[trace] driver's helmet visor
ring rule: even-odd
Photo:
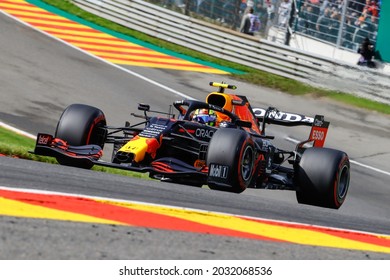
[[[198,114],[194,116],[193,120],[202,124],[206,124],[209,125],[214,126],[216,121],[216,117],[215,115],[203,114]]]
[[[199,109],[195,111],[195,114],[192,120],[202,124],[206,124],[208,125],[215,126],[215,123],[217,119],[217,117],[214,112],[213,110],[201,109]]]

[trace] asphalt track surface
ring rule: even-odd
[[[390,130],[390,118],[381,115],[343,106],[322,99],[291,97],[280,92],[244,84],[227,76],[200,73],[126,66],[124,70],[80,52],[0,14],[0,121],[33,134],[40,132],[53,133],[58,119],[63,109],[71,103],[85,103],[101,108],[105,113],[110,124],[121,124],[130,119],[130,112],[135,112],[138,102],[150,103],[154,109],[166,111],[169,105],[175,100],[184,98],[180,93],[202,100],[210,90],[208,81],[223,81],[236,84],[240,94],[246,94],[254,107],[265,107],[272,105],[284,110],[309,115],[324,114],[331,123],[326,146],[347,151],[352,161],[351,187],[345,204],[337,211],[296,204],[295,193],[286,191],[248,190],[238,195],[152,181],[147,181],[77,169],[10,158],[0,157],[0,186],[67,193],[146,202],[271,219],[389,235],[390,231],[390,159],[390,148],[388,137]],[[147,228],[22,218],[0,215],[0,258],[7,259],[390,259],[390,254],[359,250],[351,250],[265,241]],[[303,140],[309,133],[305,128],[288,129],[272,127],[267,130],[277,136],[279,145],[292,146],[295,139]],[[142,79],[134,73],[150,79]]]

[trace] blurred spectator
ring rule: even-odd
[[[323,0],[322,4],[320,6],[320,15],[323,15],[325,11],[326,8],[329,8],[329,0]]]
[[[327,34],[328,30],[328,27],[330,23],[331,8],[326,8],[325,7],[324,14],[320,15],[316,23],[316,37],[323,40],[327,40],[328,38]]]
[[[356,27],[355,23],[357,19],[357,14],[358,13],[354,12],[350,14],[347,14],[345,24],[342,42],[342,46],[347,48],[356,50],[357,49],[355,46],[354,40],[353,40],[355,32],[357,28],[357,25]]]
[[[313,11],[313,15],[314,13],[317,17],[317,20],[320,14],[320,2],[318,1],[316,2],[311,0],[311,2],[310,0]]]
[[[267,1],[263,0],[265,1],[259,1],[255,6],[255,13],[257,13],[259,17],[261,23],[260,32],[264,33],[265,32],[266,24],[267,26],[268,15],[266,3],[265,2]]]
[[[348,6],[348,8],[352,10],[354,12],[358,13],[358,14],[362,13],[365,5],[365,0],[350,0]]]
[[[339,34],[341,16],[337,8],[333,7],[332,9],[332,13],[331,13],[329,22],[328,27],[327,38],[329,42],[335,43],[337,42],[338,32]]]
[[[334,8],[335,6],[336,8],[337,9],[339,13],[341,13],[343,9],[344,3],[345,0],[336,0],[334,4]]]
[[[247,14],[243,16],[240,28],[240,32],[243,33],[253,36],[255,32],[259,31],[260,27],[260,21],[257,15],[254,14],[254,9],[253,7],[249,7]]]
[[[371,15],[377,17],[379,16],[379,8],[376,1],[368,0],[366,0],[366,4],[363,9],[362,14],[363,15],[366,17],[366,16]]]
[[[371,40],[375,40],[376,38],[376,32],[377,28],[376,21],[376,17],[372,16],[364,18],[359,17],[358,21],[358,27],[355,32],[354,38],[354,42],[359,43],[357,42],[362,42],[365,38],[369,38]]]
[[[281,27],[287,27],[288,21],[290,16],[292,5],[290,1],[291,0],[283,0],[280,4],[279,8],[278,9],[278,26]]]
[[[268,19],[269,22],[273,22],[273,21],[275,17],[275,6],[272,0],[266,0],[266,5],[267,9]]]
[[[247,4],[246,2],[247,6],[247,7],[251,8],[250,7],[254,8],[254,4],[255,5],[253,0],[247,0]]]
[[[376,64],[372,60],[374,56],[374,47],[372,43],[370,42],[369,38],[365,38],[362,43],[358,50],[358,52],[361,56],[357,64],[361,66],[366,66],[370,68],[376,68]]]
[[[306,3],[302,6],[298,22],[299,31],[309,35],[314,35],[315,33],[315,29],[316,23],[318,19],[318,13],[315,13],[314,6],[307,3]]]

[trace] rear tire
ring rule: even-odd
[[[243,192],[246,188],[254,186],[255,180],[254,176],[255,172],[256,153],[254,143],[250,136],[245,131],[237,129],[219,128],[214,134],[209,144],[207,156],[207,164],[209,168],[208,186],[212,189],[237,193]],[[211,164],[219,166],[227,171],[226,176],[213,176],[211,168]]]
[[[80,146],[92,144],[98,145],[103,149],[105,142],[105,135],[103,127],[106,125],[106,117],[100,109],[88,105],[80,104],[72,104],[65,109],[59,120],[56,128],[55,137],[66,141],[68,145],[75,146]],[[89,169],[93,167],[93,163],[79,162],[62,157],[56,160],[61,164]]]
[[[344,202],[349,188],[350,174],[350,166],[349,159],[346,153],[337,150],[325,148],[308,148],[303,154],[296,171],[296,180],[295,182],[297,186],[296,196],[298,203],[311,205],[335,209],[338,209]]]

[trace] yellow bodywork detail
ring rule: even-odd
[[[119,151],[120,152],[130,153],[134,155],[134,159],[132,159],[136,162],[139,162],[143,160],[148,149],[148,145],[147,141],[151,138],[146,138],[140,137],[136,139],[135,138],[130,141],[120,148]]]

